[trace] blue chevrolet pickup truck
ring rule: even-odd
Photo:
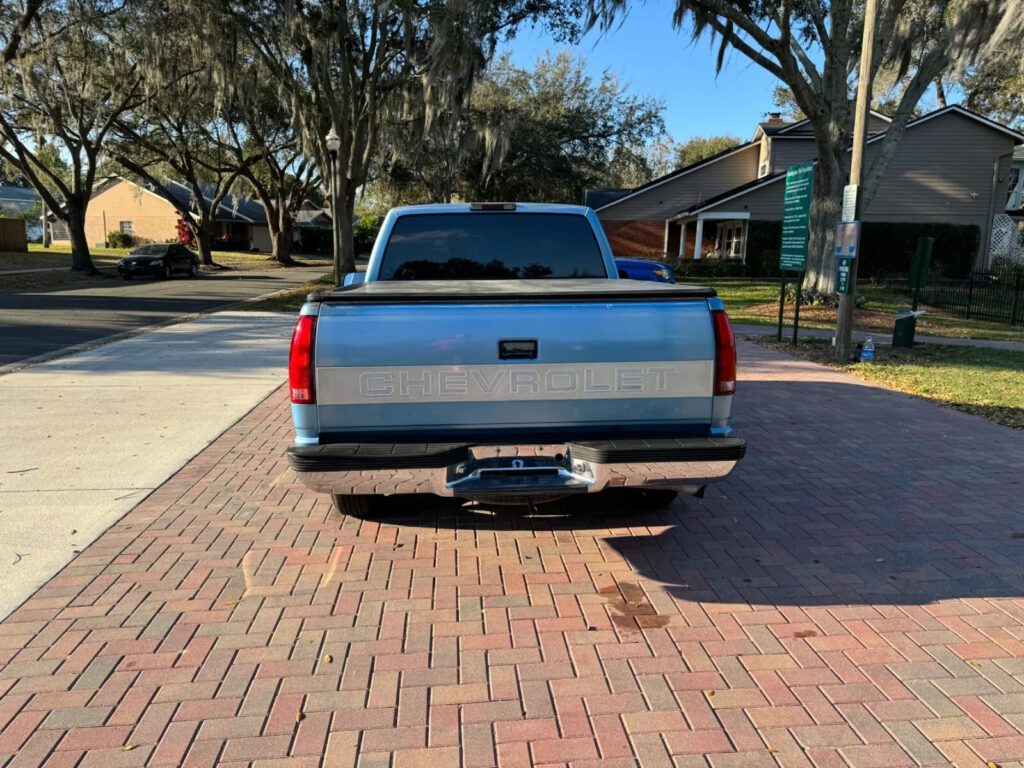
[[[653,508],[669,503],[679,492],[699,494],[706,483],[726,477],[745,454],[745,441],[731,435],[730,412],[736,385],[735,344],[724,306],[711,288],[620,279],[599,221],[591,208],[564,205],[480,203],[414,206],[393,209],[385,219],[364,275],[349,275],[343,288],[310,294],[297,321],[291,347],[289,376],[295,439],[288,451],[289,464],[309,488],[331,494],[339,512],[366,516],[379,495],[424,493],[504,504],[544,501],[616,487],[631,488],[637,504]]]

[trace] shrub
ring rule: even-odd
[[[133,236],[119,231],[112,231],[108,233],[107,240],[107,246],[111,248],[130,248],[135,244]]]
[[[933,273],[940,272],[952,277],[965,277],[973,267],[980,237],[978,225],[935,223],[889,222],[865,222],[862,226],[858,272],[858,277],[868,279],[890,272],[908,273],[917,248],[918,239],[922,237],[934,237],[932,258]]]
[[[216,237],[211,240],[211,249],[219,251],[237,252],[250,250],[250,244],[248,238],[240,235],[225,234]]]
[[[748,222],[746,254],[746,277],[777,277],[781,275],[779,268],[779,254],[781,246],[781,223],[772,221],[752,220]]]
[[[804,288],[801,292],[801,306],[823,307],[838,308],[840,300],[839,293],[826,293]],[[787,302],[792,302],[796,295],[796,284],[787,282],[786,289]],[[869,302],[866,295],[858,293],[855,300],[855,308],[865,308]]]
[[[177,235],[176,239],[172,241],[191,248],[195,248],[195,236],[191,227],[180,217],[176,224],[176,231]]]
[[[999,277],[999,279],[1012,283],[1016,280],[1018,276],[1024,276],[1024,262],[1020,261],[1004,256],[1000,256],[993,259],[991,266],[989,271]]]
[[[378,233],[383,222],[384,217],[379,215],[369,215],[359,218],[355,224],[353,234],[356,255],[368,254],[372,249]]]
[[[903,222],[866,222],[862,224],[858,272],[859,279],[874,279],[890,272],[908,272],[920,237],[933,237],[935,241],[932,254],[933,273],[940,273],[952,277],[962,277],[969,273],[973,265],[980,235],[977,225]],[[746,257],[748,277],[779,277],[778,261],[781,244],[781,222],[753,220],[748,223],[748,237]]]
[[[745,268],[741,259],[706,259],[696,260],[687,259],[676,262],[676,277],[744,277]]]
[[[299,252],[303,254],[316,255],[331,255],[333,248],[332,231],[329,229],[300,229],[300,235]]]

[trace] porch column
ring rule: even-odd
[[[688,227],[688,223],[684,221],[680,221],[680,237],[678,249],[678,255],[680,259],[685,258],[685,252],[686,236]]]
[[[671,222],[670,220],[666,220],[664,228],[664,232],[663,253],[668,254],[669,237]]]
[[[703,228],[704,222],[703,218],[698,218],[696,225],[696,232],[694,248],[694,259],[702,259],[702,250]]]

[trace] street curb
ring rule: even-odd
[[[228,311],[252,303],[273,297],[293,290],[296,286],[292,286],[203,311],[183,315],[153,324],[115,334],[64,348],[58,350],[0,366],[0,376],[37,366],[43,363],[72,355],[122,340],[145,334],[168,326],[190,321],[221,312]]]

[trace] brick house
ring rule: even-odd
[[[161,195],[144,185],[116,176],[97,186],[89,203],[86,215],[86,235],[90,244],[102,247],[111,231],[119,231],[144,241],[165,242],[177,238],[177,223],[181,216],[177,208]],[[261,251],[271,251],[271,241],[263,207],[257,202],[227,195],[221,203],[215,216],[214,237],[231,236],[246,240],[250,249]],[[187,204],[192,198],[191,188],[173,180],[166,183],[166,190],[183,204]],[[55,221],[53,225],[53,242],[67,242],[69,238],[63,222]]]
[[[648,256],[665,254],[694,259],[713,257],[745,259],[748,229],[752,221],[781,222],[786,167],[816,159],[816,149],[810,125],[806,120],[788,123],[775,116],[758,125],[750,141],[680,169],[598,205],[595,209],[617,256]],[[994,218],[1007,207],[1015,146],[1024,142],[1024,135],[955,105],[926,114],[910,122],[877,194],[863,216],[865,222],[975,225],[978,229],[976,262],[984,263],[988,256]],[[873,111],[869,124],[868,163],[891,121],[884,115]]]

